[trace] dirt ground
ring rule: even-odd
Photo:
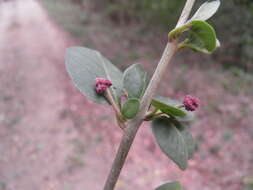
[[[67,47],[78,43],[51,21],[46,12],[36,0],[14,0],[0,3],[0,190],[98,190],[102,188],[109,170],[122,134],[121,130],[117,128],[111,115],[112,111],[104,106],[98,106],[86,100],[73,86],[65,70],[64,61],[64,54]],[[192,128],[194,135],[200,140],[199,150],[189,164],[189,168],[186,172],[181,171],[161,153],[154,141],[151,132],[145,123],[141,129],[133,146],[117,186],[116,190],[142,190],[153,189],[160,184],[167,181],[178,180],[189,190],[238,190],[242,188],[241,181],[246,176],[253,175],[253,143],[252,114],[253,106],[250,97],[243,96],[235,101],[233,96],[223,96],[223,91],[213,91],[212,87],[216,84],[210,82],[210,89],[204,90],[200,98],[205,99],[212,97],[224,100],[222,105],[217,108],[217,114],[209,117],[207,116],[208,110],[199,113],[200,119]],[[226,127],[220,129],[227,114],[234,119],[226,123]],[[191,70],[189,77],[196,76],[200,82],[202,78]],[[241,119],[242,108],[250,111]],[[203,88],[199,83],[198,87]],[[166,93],[174,93],[170,91]]]

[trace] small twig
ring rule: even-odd
[[[114,99],[109,89],[107,87],[106,92],[105,94],[107,99],[111,105],[112,105],[113,109],[117,115],[121,115],[121,114],[120,110],[118,106],[114,100]]]
[[[115,158],[111,169],[105,184],[104,190],[113,190],[116,184],[120,174],[121,170],[122,169],[131,146],[133,142],[137,132],[140,126],[145,118],[145,116],[155,92],[166,70],[167,66],[175,53],[176,53],[177,49],[177,41],[173,40],[175,41],[168,42],[161,58],[160,62],[159,62],[155,72],[153,75],[141,102],[140,111],[136,117],[127,124],[125,132],[123,136]],[[187,20],[194,4],[195,0],[187,0],[187,1],[178,22],[176,27],[183,25]]]
[[[180,105],[178,105],[177,108],[182,108],[186,107],[182,104]]]
[[[109,89],[106,89],[106,93],[105,94],[107,99],[111,105],[116,115],[116,118],[118,123],[120,127],[120,128],[124,129],[126,127],[124,123],[124,120],[119,107],[115,101]]]
[[[146,113],[145,118],[149,117],[155,114],[158,110],[157,108],[152,108],[154,109]]]
[[[150,121],[156,118],[160,117],[164,115],[164,113],[160,111],[158,111],[158,112],[151,115],[147,115],[144,120],[145,121]]]
[[[183,10],[182,11],[181,15],[177,24],[175,28],[182,26],[188,19],[189,16],[191,12],[193,6],[196,0],[187,0]]]
[[[122,130],[125,130],[126,126],[125,123],[125,121],[124,121],[120,118],[117,116],[116,115],[116,119],[119,126]]]

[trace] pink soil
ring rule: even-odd
[[[86,100],[73,86],[66,73],[64,66],[64,56],[66,47],[77,43],[50,21],[44,9],[34,0],[0,2],[0,156],[0,190],[100,190],[103,186],[122,134],[121,130],[115,126],[111,109],[105,106],[98,106]],[[199,151],[189,163],[189,168],[186,172],[181,171],[161,153],[158,147],[154,142],[150,129],[147,123],[140,129],[118,183],[116,190],[142,190],[153,189],[160,184],[167,181],[178,180],[189,190],[239,190],[242,177],[249,175],[253,168],[252,132],[249,128],[250,117],[245,124],[241,120],[238,127],[231,126],[235,132],[232,141],[222,142],[222,134],[219,128],[221,118],[216,120],[212,117],[208,117],[203,113],[199,113],[200,119],[193,127],[194,136],[201,134],[205,140],[199,147]],[[221,115],[232,112],[236,112],[235,108],[242,104],[225,99],[224,106],[220,109]],[[202,98],[222,96],[209,89],[205,93]],[[222,143],[221,150],[214,154],[210,153],[209,148]],[[246,103],[251,100],[245,99]]]

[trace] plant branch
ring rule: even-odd
[[[113,190],[118,180],[121,169],[122,169],[129,151],[132,144],[139,128],[142,122],[142,120],[138,119],[140,120],[133,120],[128,123],[123,135],[122,139],[120,144],[115,158],[110,172],[107,178],[106,185],[105,183],[104,190]]]
[[[113,98],[111,93],[109,89],[106,89],[106,97],[109,102],[113,108],[113,109],[118,117],[119,115],[120,117],[121,113],[120,110],[118,106],[114,100],[114,98]]]
[[[196,0],[187,0],[186,4],[185,5],[183,10],[182,11],[181,15],[177,24],[175,28],[182,26],[188,19],[189,16],[191,12],[193,6]]]
[[[166,47],[156,69],[142,99],[140,107],[140,111],[136,117],[127,124],[125,132],[123,136],[115,158],[110,172],[104,187],[104,190],[113,190],[116,184],[120,174],[121,170],[122,169],[131,146],[133,142],[137,132],[140,126],[145,118],[146,112],[147,112],[152,99],[155,93],[170,61],[177,50],[177,40],[172,41],[167,43]],[[195,0],[187,0],[184,8],[177,24],[176,27],[183,25],[187,20],[194,4]]]
[[[119,107],[112,96],[112,95],[109,89],[106,89],[106,94],[105,94],[107,99],[111,105],[116,115],[116,117],[118,124],[121,129],[124,129],[125,127],[124,120]]]
[[[155,73],[154,73],[150,82],[146,90],[142,100],[140,108],[141,112],[140,115],[145,115],[146,112],[149,106],[157,88],[158,88],[160,82],[165,72],[170,61],[177,50],[177,41],[175,40],[170,41],[172,42],[168,42],[161,58],[156,69]],[[195,0],[187,0],[185,6],[183,10],[176,26],[176,28],[182,26],[187,20],[190,14],[192,8],[195,2]]]

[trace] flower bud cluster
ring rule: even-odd
[[[110,80],[102,78],[96,78],[96,91],[98,94],[102,94],[105,93],[106,89],[112,85],[112,82]]]
[[[197,98],[190,95],[186,95],[184,98],[183,103],[186,110],[190,111],[194,111],[198,108],[200,104],[200,100]]]

